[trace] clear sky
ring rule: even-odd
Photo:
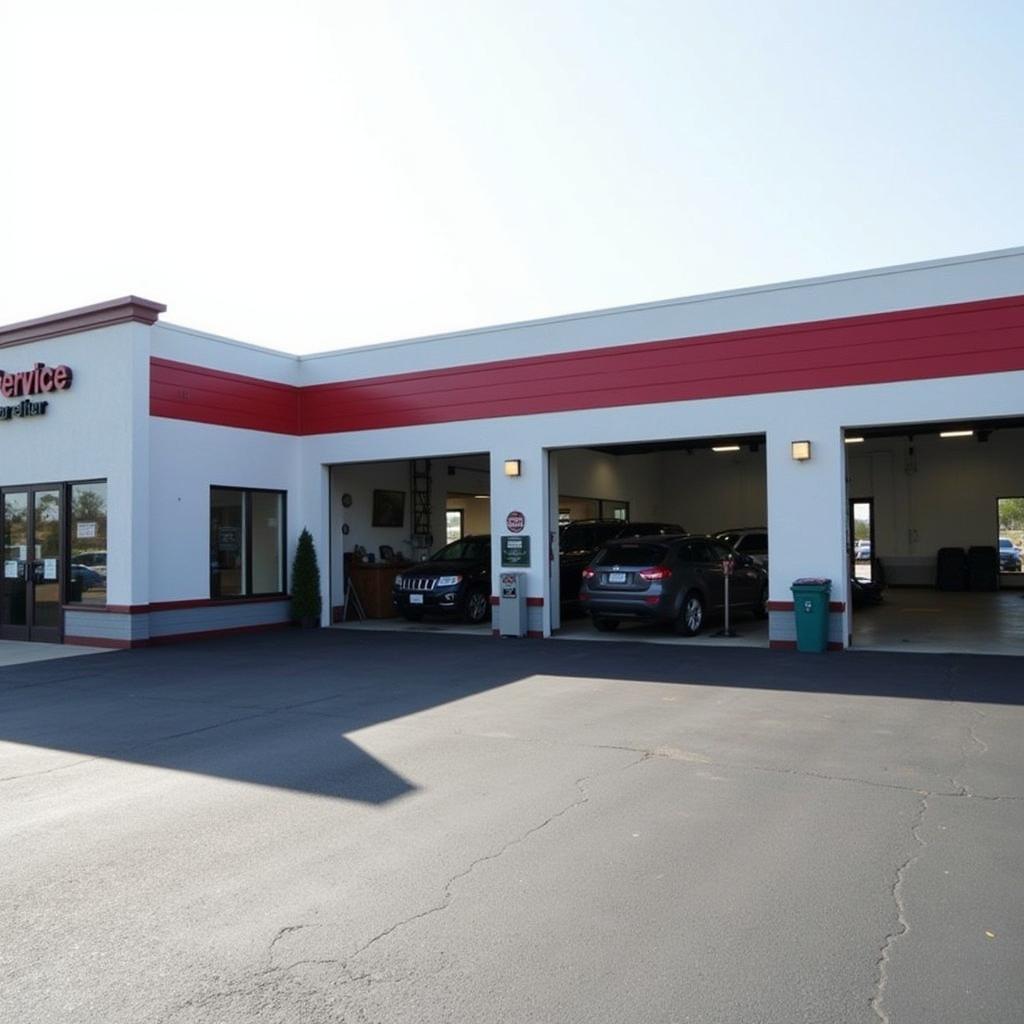
[[[0,0],[0,324],[134,292],[168,304],[166,320],[292,351],[311,351],[1024,244],[1024,4],[1018,2],[660,2],[656,0],[364,2],[169,0]]]

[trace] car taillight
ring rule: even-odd
[[[670,569],[664,566],[658,566],[644,570],[639,573],[640,578],[646,581],[658,581],[670,578],[672,574]]]
[[[582,579],[592,579],[596,574],[594,570],[586,568],[582,572]]]

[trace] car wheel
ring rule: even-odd
[[[698,592],[691,591],[685,595],[676,625],[676,632],[683,636],[693,636],[699,633],[704,624],[705,611],[704,600]]]
[[[474,589],[467,596],[464,612],[464,620],[470,624],[480,624],[486,619],[490,610],[489,595],[482,590]]]
[[[755,617],[759,619],[764,619],[768,618],[768,589],[766,585],[761,591],[754,610]]]
[[[619,620],[598,616],[592,616],[592,623],[597,630],[603,632],[609,632],[617,630],[620,624]]]

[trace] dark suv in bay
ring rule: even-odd
[[[748,556],[733,551],[708,536],[687,535],[681,537],[657,536],[615,541],[602,548],[584,571],[579,596],[598,630],[613,630],[624,620],[671,623],[679,634],[690,637],[701,631],[707,619],[724,611],[724,559],[733,558],[734,570],[730,583],[730,608],[751,612],[760,619],[767,615],[768,574]]]
[[[394,578],[393,601],[399,613],[407,619],[416,621],[428,614],[458,617],[471,624],[482,623],[490,614],[491,578],[491,557],[490,536],[465,536],[448,545],[424,561],[404,570]]]
[[[560,590],[560,599],[563,604],[578,601],[582,572],[603,545],[616,539],[652,535],[685,534],[684,528],[678,524],[655,522],[625,522],[613,519],[605,520],[593,519],[573,521],[562,527],[559,534]]]

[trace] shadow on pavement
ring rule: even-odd
[[[313,632],[289,631],[0,668],[0,739],[33,748],[118,760],[375,804],[413,793],[415,786],[347,738],[348,733],[538,675],[931,700],[1022,704],[1021,660],[1015,658],[865,653],[810,655],[775,651],[566,641],[558,644],[445,635],[383,635],[328,630]],[[0,777],[39,774],[35,771],[0,768]]]

